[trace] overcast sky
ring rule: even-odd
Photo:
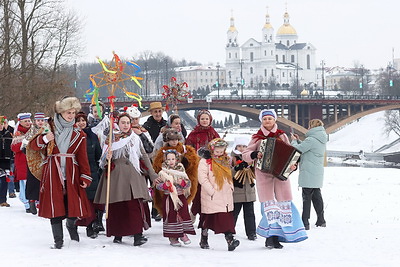
[[[275,33],[283,23],[286,1],[291,24],[296,30],[299,38],[297,42],[310,42],[317,48],[317,64],[323,59],[327,66],[340,66],[351,67],[357,62],[367,68],[385,67],[392,58],[392,51],[394,47],[394,58],[400,58],[400,1],[390,0],[274,0],[267,1],[253,0],[150,0],[143,1],[130,0],[67,0],[67,6],[75,10],[84,19],[83,40],[86,47],[80,60],[94,62],[97,55],[106,60],[111,58],[113,49],[123,58],[130,58],[145,50],[156,52],[161,51],[177,60],[186,59],[208,64],[225,63],[225,45],[227,41],[226,33],[228,29],[232,10],[238,32],[239,45],[251,38],[261,41],[261,30],[265,22],[267,7]]]

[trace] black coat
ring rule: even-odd
[[[167,121],[166,120],[162,118],[162,120],[158,122],[151,116],[147,119],[147,120],[143,125],[143,126],[149,133],[152,139],[153,143],[154,143],[159,135],[161,128],[165,126],[167,123]]]
[[[99,182],[100,177],[99,160],[101,156],[102,152],[98,138],[96,134],[94,134],[90,128],[86,128],[82,130],[86,133],[87,137],[87,151],[89,163],[91,171],[92,182],[90,186],[86,189],[87,196],[89,200],[93,200],[94,199]]]
[[[10,164],[11,160],[13,157],[13,153],[11,149],[12,136],[13,128],[9,125],[7,129],[4,128],[0,133],[0,168],[6,169],[10,169]]]

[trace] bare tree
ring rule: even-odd
[[[385,111],[385,125],[384,132],[388,135],[392,131],[400,137],[400,111],[398,110],[388,110],[390,111]]]

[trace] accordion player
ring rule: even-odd
[[[299,161],[301,154],[297,149],[278,138],[267,138],[263,140],[262,139],[259,150],[262,154],[261,158],[257,160],[256,167],[257,168],[264,172],[270,173],[279,179],[283,181],[287,180],[289,176],[293,171],[290,168],[291,166]]]

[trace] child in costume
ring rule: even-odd
[[[190,193],[191,182],[185,171],[183,164],[179,161],[180,155],[175,149],[170,149],[165,151],[164,152],[164,160],[161,171],[159,173],[160,178],[157,180],[156,187],[159,190],[164,192],[163,201],[163,236],[169,238],[171,246],[182,246],[178,239],[180,239],[186,245],[190,244],[191,242],[187,235],[188,234],[196,235],[189,213],[187,197]]]
[[[233,214],[233,184],[229,158],[225,151],[227,147],[227,142],[220,138],[216,138],[211,141],[208,146],[208,150],[201,152],[203,157],[200,161],[198,171],[198,177],[199,183],[202,187],[201,194],[201,213],[199,226],[202,230],[201,235],[200,247],[203,249],[208,249],[208,229],[214,230],[215,234],[224,233],[228,246],[228,251],[232,251],[241,243],[232,236],[235,232],[235,224]]]

